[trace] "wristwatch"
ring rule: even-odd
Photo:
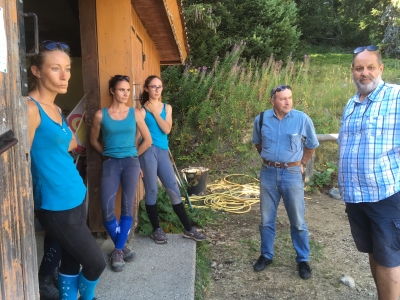
[[[301,164],[305,170],[306,167],[306,162],[305,164],[302,160],[301,162]]]

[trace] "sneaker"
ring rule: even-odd
[[[123,260],[126,262],[131,262],[136,257],[136,253],[132,251],[126,246],[124,246],[123,251]]]
[[[39,275],[39,286],[40,300],[59,300],[59,292],[57,288],[53,285],[52,276],[50,275],[45,276],[41,275]]]
[[[151,235],[151,237],[156,243],[160,244],[164,244],[167,243],[168,240],[166,235],[162,229],[161,228],[157,228],[156,231],[155,229]]]
[[[308,263],[309,262],[301,262],[299,263],[298,264],[299,276],[303,279],[307,279],[311,278],[311,269]]]
[[[125,269],[125,263],[123,258],[124,256],[124,254],[122,250],[114,249],[113,253],[111,255],[111,259],[110,257],[111,263],[111,267],[114,272],[119,272]]]
[[[206,236],[198,232],[195,227],[192,227],[192,229],[188,231],[186,230],[184,230],[183,236],[184,238],[188,238],[192,239],[196,241],[202,241],[206,240]]]
[[[254,271],[259,272],[264,270],[268,265],[272,263],[272,260],[266,258],[265,256],[261,255],[260,256],[257,261],[253,267]]]

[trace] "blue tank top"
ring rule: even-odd
[[[104,150],[102,154],[110,157],[116,158],[137,157],[137,150],[135,146],[136,126],[136,122],[133,108],[129,108],[129,110],[126,118],[122,120],[115,120],[111,118],[108,112],[108,108],[102,108],[102,115],[101,128],[103,137],[104,145]]]
[[[150,132],[152,139],[152,144],[164,150],[168,150],[168,138],[167,134],[162,131],[152,113],[151,113],[146,110],[145,122]],[[165,102],[162,111],[160,115],[164,121],[165,119],[166,121],[166,105]]]
[[[71,209],[77,207],[83,202],[86,192],[86,188],[81,177],[78,172],[71,156],[68,152],[68,148],[72,137],[72,133],[65,121],[62,117],[62,126],[49,118],[38,102],[29,97],[29,99],[35,102],[38,107],[41,119],[40,125],[36,129],[30,152],[31,156],[31,169],[33,186],[34,206],[35,210],[43,209],[53,211],[59,211]]]

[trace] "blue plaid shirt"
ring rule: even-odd
[[[365,98],[363,102],[360,102],[358,93],[350,99],[345,108],[342,118],[338,141],[339,151],[338,182],[343,200],[350,203],[369,202],[376,202],[384,199],[400,191],[400,85],[385,84],[382,80],[380,85]]]

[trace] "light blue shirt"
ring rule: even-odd
[[[152,138],[152,145],[154,145],[164,150],[168,150],[168,138],[167,134],[162,131],[157,122],[153,114],[146,110],[146,114],[144,119],[149,131]],[[166,104],[164,103],[162,111],[160,115],[163,120],[166,120]]]
[[[367,202],[375,202],[387,198],[400,191],[400,85],[387,84],[382,81],[378,87],[373,91],[361,102],[358,93],[350,99],[345,108],[343,115],[338,139],[339,147],[339,166],[338,181],[342,198],[346,202],[352,203]]]
[[[292,109],[282,120],[279,120],[274,111],[271,109],[264,112],[263,123],[260,134],[259,119],[260,115],[257,116],[254,121],[253,136],[252,141],[254,145],[262,144],[261,157],[267,161],[288,163],[300,161],[303,155],[303,147],[311,149],[317,148],[319,144],[312,121],[306,114],[300,111]]]
[[[119,120],[115,120],[111,118],[108,111],[108,107],[104,107],[102,110],[102,116],[101,127],[104,143],[104,150],[102,154],[103,156],[107,156],[115,158],[137,157],[137,150],[135,146],[136,127],[136,123],[134,109],[130,107],[127,115],[125,119]]]

